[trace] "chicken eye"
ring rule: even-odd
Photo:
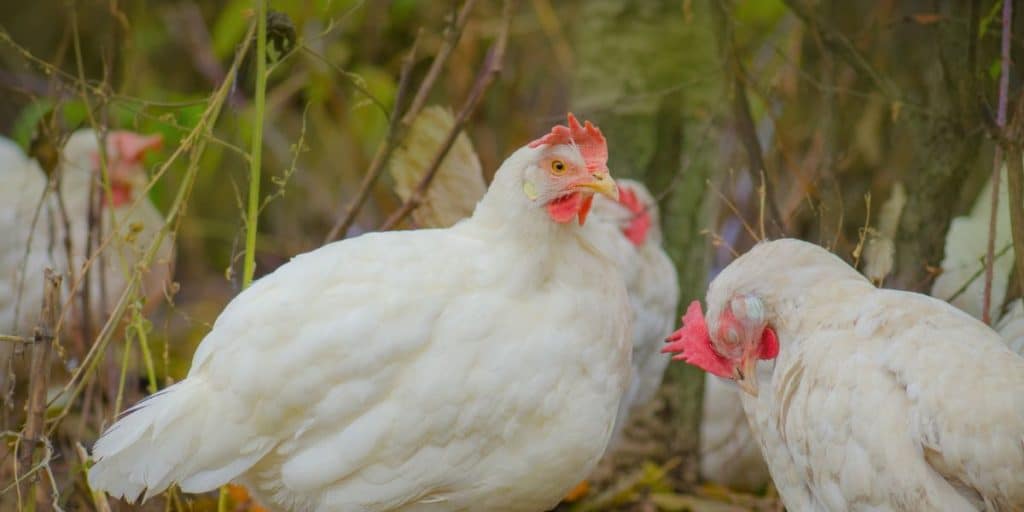
[[[563,174],[567,169],[566,164],[561,160],[552,160],[550,167],[552,173],[558,175]]]

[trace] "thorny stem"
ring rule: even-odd
[[[246,243],[243,264],[242,289],[246,288],[252,283],[255,269],[255,255],[256,235],[258,227],[259,193],[262,150],[263,127],[267,76],[266,69],[266,61],[267,9],[266,0],[256,0],[257,19],[256,78],[254,105],[255,111],[251,145],[250,174],[248,198],[248,207],[246,217]]]
[[[1003,151],[1001,146],[997,145],[995,149],[994,162],[992,177],[992,194],[988,241],[987,246],[982,318],[985,323],[990,325],[992,321],[990,309],[994,268],[995,239],[998,210],[1000,177],[1003,157]],[[1001,131],[1006,125],[1007,98],[1008,94],[1010,66],[1010,45],[1012,29],[1012,0],[1003,0],[1001,47],[1001,68],[997,116],[996,122]]]
[[[429,186],[463,126],[478,105],[481,99],[497,75],[501,71],[508,33],[516,0],[505,0],[503,10],[503,20],[498,38],[487,54],[483,67],[477,76],[475,83],[457,116],[443,143],[434,157],[424,176],[417,185],[413,192],[400,208],[385,220],[379,230],[387,230],[392,228],[400,222],[416,208],[420,205]]]

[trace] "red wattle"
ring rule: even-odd
[[[577,192],[555,199],[548,203],[546,208],[551,219],[559,223],[565,223],[569,222],[578,215],[583,205],[582,193]]]
[[[131,201],[131,186],[117,183],[111,183],[111,201],[114,207],[118,207],[126,205]]]
[[[778,356],[779,350],[779,343],[777,335],[771,327],[765,327],[759,347],[758,355],[759,359],[768,360],[773,359]]]
[[[641,246],[646,239],[647,233],[651,226],[651,218],[645,205],[640,202],[634,190],[624,186],[619,186],[620,193],[619,202],[630,211],[634,214],[628,226],[623,229],[623,234],[636,246]]]
[[[593,195],[589,195],[583,199],[582,204],[580,208],[577,216],[578,218],[578,222],[580,226],[584,225],[587,217],[591,208],[593,200]]]

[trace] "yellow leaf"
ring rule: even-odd
[[[468,138],[464,133],[460,133],[438,169],[426,193],[422,203],[411,215],[418,226],[433,228],[447,227],[472,214],[473,210],[486,191],[481,164]],[[431,106],[423,110],[415,119],[401,146],[395,150],[390,163],[390,172],[395,181],[395,191],[404,200],[408,200],[417,188],[454,124],[454,118],[450,110],[439,106]]]

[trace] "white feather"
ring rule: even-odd
[[[759,363],[759,396],[742,393],[743,407],[777,486],[788,510],[851,510],[936,511],[983,510],[1024,510],[1024,398],[1024,359],[1012,353],[996,332],[947,303],[920,294],[876,288],[850,266],[818,246],[792,239],[761,243],[729,265],[711,283],[707,296],[709,329],[716,333],[717,320],[728,299],[738,294],[754,294],[762,300],[780,343],[779,357]]]
[[[210,490],[230,479],[243,482],[262,503],[285,510],[427,511],[458,510],[531,511],[549,509],[592,469],[606,446],[629,373],[629,307],[625,289],[610,261],[589,242],[593,225],[555,224],[521,192],[523,175],[546,149],[522,149],[508,158],[472,217],[449,229],[373,233],[331,244],[300,256],[252,284],[226,307],[196,352],[188,378],[118,422],[97,444],[90,482],[95,486],[134,499],[144,487],[150,495],[177,481],[188,491]]]

